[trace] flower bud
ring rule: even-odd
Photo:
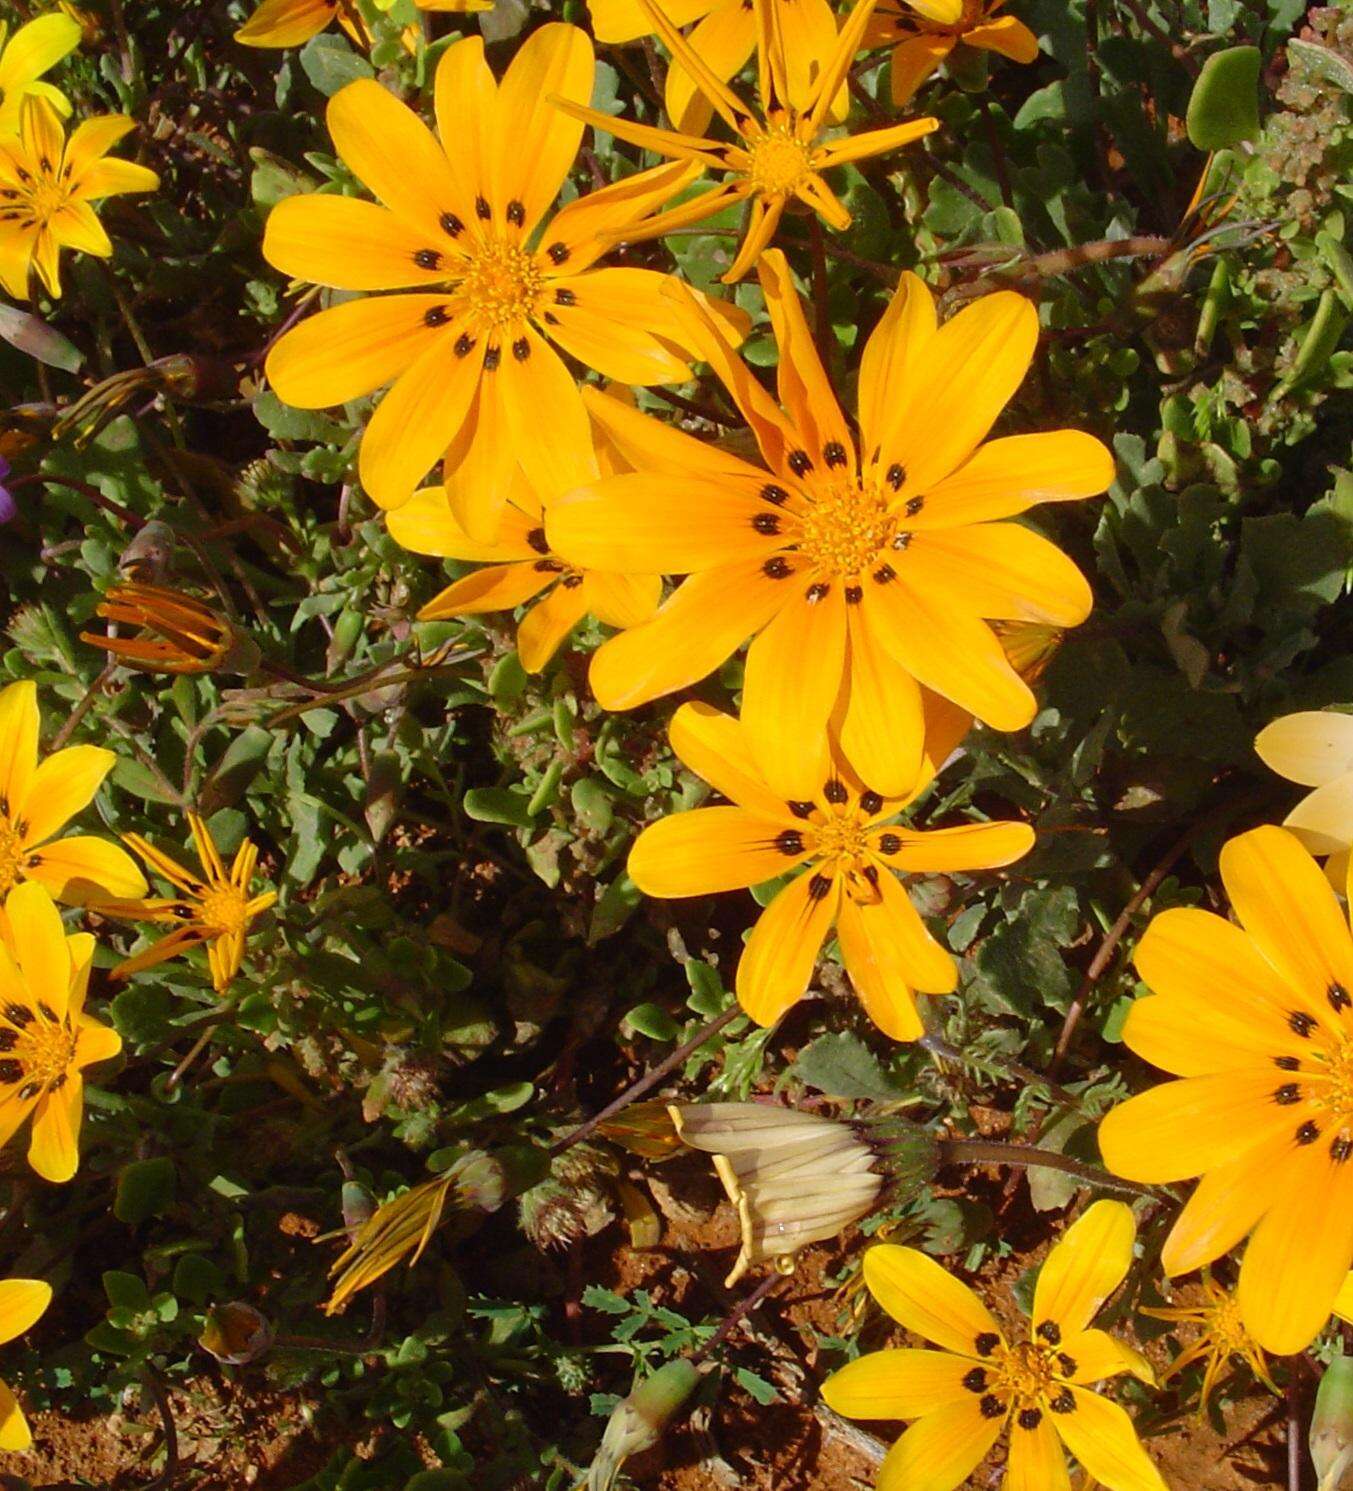
[[[254,1361],[271,1349],[274,1341],[274,1329],[266,1317],[253,1306],[243,1301],[232,1301],[210,1309],[198,1344],[220,1362],[240,1366]]]
[[[601,1445],[589,1469],[586,1485],[588,1491],[610,1491],[625,1461],[630,1457],[654,1446],[666,1428],[683,1409],[701,1380],[701,1370],[687,1359],[679,1358],[666,1364],[637,1386],[614,1409],[604,1432]]]
[[[145,671],[178,674],[226,673],[249,674],[260,662],[257,645],[223,616],[196,598],[162,586],[133,582],[111,586],[96,613],[117,624],[138,629],[133,636],[81,632],[80,640],[105,650],[120,664]]]
[[[1339,1491],[1346,1487],[1353,1488],[1353,1359],[1340,1353],[1326,1368],[1319,1385],[1309,1436],[1309,1448],[1319,1481],[1318,1491]]]

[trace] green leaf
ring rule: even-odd
[[[674,1041],[681,1031],[669,1013],[654,1003],[648,1002],[633,1007],[623,1018],[622,1024],[652,1039],[660,1041]]]
[[[835,1032],[822,1035],[804,1050],[785,1075],[794,1075],[807,1086],[832,1097],[847,1099],[895,1100],[904,1092],[884,1071],[877,1057],[854,1035],[848,1032]]]
[[[101,1282],[111,1307],[139,1312],[148,1308],[150,1304],[149,1292],[143,1280],[138,1276],[124,1271],[110,1270],[103,1273]]]
[[[155,1157],[146,1160],[134,1161],[123,1169],[118,1179],[113,1208],[114,1215],[121,1221],[134,1226],[165,1212],[173,1201],[176,1188],[176,1167],[169,1157]]]
[[[113,1025],[128,1046],[140,1047],[162,1040],[169,1034],[172,1009],[170,995],[159,985],[134,984],[114,997],[109,1009]]]
[[[754,1398],[756,1402],[762,1405],[768,1405],[778,1400],[779,1396],[777,1389],[764,1379],[745,1367],[739,1367],[734,1374],[738,1384]]]
[[[520,827],[528,827],[532,821],[528,797],[522,792],[504,788],[475,788],[466,792],[463,801],[465,813],[474,821]]]
[[[1200,150],[1218,150],[1256,139],[1260,132],[1258,93],[1262,58],[1259,49],[1253,46],[1237,46],[1214,54],[1207,59],[1195,84],[1187,107],[1186,130],[1191,143]]]
[[[11,306],[0,304],[0,338],[18,350],[44,364],[72,373],[78,371],[84,360],[83,353],[62,335],[36,316]]]
[[[308,79],[319,92],[328,98],[358,78],[370,78],[374,76],[374,70],[365,58],[356,53],[341,35],[323,32],[307,43],[300,53],[301,65]]]

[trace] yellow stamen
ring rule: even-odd
[[[20,880],[24,854],[24,841],[18,827],[5,816],[0,816],[0,897],[4,896]]]
[[[9,1083],[23,1083],[20,1096],[36,1096],[38,1091],[60,1088],[75,1061],[76,1037],[68,1022],[59,1022],[19,1006],[11,1006],[4,1012],[17,1028],[17,1035],[7,1057],[0,1059],[0,1075]]]
[[[246,894],[240,887],[229,883],[219,883],[214,885],[199,898],[199,918],[205,930],[211,935],[242,934],[248,921]]]
[[[543,289],[543,276],[539,265],[533,255],[513,244],[490,243],[477,251],[466,267],[461,289],[472,313],[486,331],[493,332],[528,319],[536,313]]]
[[[803,518],[798,547],[816,567],[839,579],[858,576],[870,567],[891,544],[897,532],[897,520],[880,491],[871,485],[863,487],[853,481],[843,481],[811,495],[811,508]]]
[[[771,196],[791,193],[812,171],[810,147],[795,135],[787,124],[769,126],[766,132],[748,143],[749,166],[746,173],[759,192]]]

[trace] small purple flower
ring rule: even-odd
[[[4,457],[0,455],[0,526],[7,524],[15,517],[17,510],[15,502],[10,492],[4,485],[4,481],[10,472],[10,464]]]

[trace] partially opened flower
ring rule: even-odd
[[[571,24],[549,23],[529,35],[498,84],[488,66],[481,37],[450,45],[437,66],[435,98],[440,144],[411,110],[373,80],[358,80],[332,97],[326,115],[338,155],[384,205],[328,194],[293,196],[274,207],[265,228],[264,253],[285,274],[343,290],[415,292],[358,297],[322,311],[280,337],[267,358],[266,372],[280,398],[305,409],[343,403],[391,384],[364,431],[358,460],[362,483],[380,507],[399,507],[439,460],[457,519],[478,542],[494,541],[513,469],[519,462],[537,490],[561,490],[560,469],[570,445],[586,440],[587,416],[573,375],[559,353],[624,384],[684,382],[691,374],[677,307],[662,292],[669,278],[655,270],[597,266],[614,230],[621,236],[696,174],[681,164],[638,173],[573,201],[544,223],[577,153],[583,127],[553,107],[551,97],[588,98],[595,63],[590,40]],[[710,302],[721,326],[740,337],[749,323],[735,307]]]
[[[661,0],[661,10],[675,27],[693,25],[685,39],[709,72],[723,84],[738,74],[752,56],[759,40],[756,7],[745,0]],[[779,13],[789,103],[801,109],[809,104],[816,75],[834,50],[837,38],[836,20],[829,0],[770,0]],[[686,135],[703,131],[710,123],[714,108],[690,72],[675,58],[666,73],[664,93],[665,112],[676,130]],[[639,0],[588,0],[597,41],[618,45],[655,34],[654,22]],[[832,104],[831,118],[839,122],[848,113],[849,93],[843,85]],[[938,0],[943,7],[957,13],[959,0]]]
[[[112,245],[91,204],[113,195],[153,191],[159,184],[155,172],[107,153],[134,125],[132,118],[120,115],[101,116],[81,122],[67,140],[59,114],[47,99],[31,92],[22,99],[19,135],[0,141],[0,285],[15,298],[28,299],[32,272],[53,297],[60,296],[59,257],[63,247],[105,258],[112,254]]]
[[[929,117],[829,140],[830,110],[859,48],[876,0],[857,0],[806,91],[795,82],[799,70],[790,65],[784,15],[794,7],[771,0],[751,0],[757,28],[759,109],[750,107],[726,84],[653,0],[637,0],[649,22],[708,103],[737,138],[735,143],[723,143],[700,135],[655,128],[586,107],[583,100],[559,99],[562,110],[622,139],[677,161],[725,173],[722,184],[611,238],[653,237],[693,225],[742,202],[750,204],[749,225],[733,263],[722,277],[727,284],[743,279],[772,240],[786,208],[795,201],[812,210],[829,226],[841,232],[849,228],[853,218],[824,179],[823,173],[846,163],[895,150],[939,128],[937,119]]]
[[[66,935],[57,907],[43,886],[29,881],[9,892],[0,921],[0,1095],[0,1144],[6,1143],[27,1119],[31,1121],[28,1161],[37,1174],[54,1183],[70,1180],[78,1166],[78,1141],[83,1111],[83,1069],[119,1053],[121,1036],[83,1012],[96,941],[88,933]]]
[[[932,74],[957,51],[960,57],[965,49],[998,53],[1020,64],[1032,63],[1038,55],[1038,39],[1026,25],[1010,14],[1000,14],[1007,0],[961,0],[957,15],[947,16],[925,12],[907,0],[881,0],[865,40],[867,46],[891,45],[891,94],[894,105],[903,108]]]
[[[37,881],[60,903],[83,904],[104,898],[144,895],[148,887],[130,856],[120,846],[93,835],[56,837],[69,820],[88,806],[117,760],[112,751],[91,745],[68,746],[39,761],[40,718],[35,684],[25,679],[0,689],[0,899],[22,881]]]
[[[595,418],[634,469],[575,491],[550,507],[546,529],[552,549],[579,566],[690,575],[649,622],[605,643],[593,657],[590,682],[604,709],[627,709],[687,686],[714,670],[750,637],[741,713],[752,753],[779,796],[810,798],[827,776],[827,720],[839,714],[843,745],[870,787],[899,796],[913,787],[924,739],[923,685],[997,729],[1017,730],[1034,718],[1035,702],[987,622],[1012,619],[1063,628],[1084,621],[1093,599],[1081,572],[1050,541],[1009,519],[1036,503],[1082,498],[1104,491],[1113,477],[1113,457],[1097,439],[1070,429],[982,441],[1027,371],[1037,338],[1037,315],[1029,301],[1009,291],[982,297],[938,329],[931,291],[909,273],[865,348],[860,370],[858,441],[829,384],[782,253],[766,253],[759,271],[779,349],[778,402],[771,398],[710,319],[690,304],[692,335],[756,436],[764,465],[759,466],[610,400],[588,397]]]
[[[544,516],[548,499],[559,494],[538,492],[519,465],[513,472],[497,538],[488,544],[473,539],[458,520],[442,487],[426,488],[386,517],[389,531],[399,544],[415,553],[484,563],[484,567],[454,582],[419,611],[420,621],[507,610],[534,601],[518,625],[517,643],[522,665],[531,673],[543,668],[575,626],[589,613],[607,625],[623,629],[646,621],[655,613],[661,598],[662,583],[658,574],[634,575],[575,568],[549,550]],[[587,440],[575,446],[566,432],[560,442],[564,491],[617,469],[605,445],[594,447],[589,430]]]
[[[197,875],[154,847],[139,834],[123,836],[146,864],[181,893],[177,896],[103,902],[98,905],[99,912],[121,918],[170,926],[175,929],[146,949],[121,962],[111,976],[122,979],[205,943],[215,992],[223,994],[240,969],[250,922],[276,902],[276,891],[250,894],[258,856],[257,847],[247,838],[242,841],[228,871],[208,829],[199,814],[187,814],[202,873]]]
[[[1347,882],[1353,838],[1353,714],[1332,710],[1299,712],[1276,719],[1257,735],[1255,749],[1267,766],[1289,780],[1312,789],[1288,814],[1283,823],[1315,856],[1326,857],[1325,872],[1336,889],[1343,891]]]
[[[284,48],[302,45],[335,21],[361,47],[370,47],[372,38],[360,11],[358,0],[262,0],[247,22],[235,32],[235,40],[244,45],[260,48]],[[413,0],[421,10],[464,13],[491,9],[493,0]],[[392,0],[374,0],[379,10],[388,10]]]
[[[14,1278],[0,1281],[0,1344],[5,1344],[28,1331],[44,1313],[51,1302],[52,1292],[50,1285],[40,1280]],[[32,1443],[32,1434],[24,1414],[12,1390],[0,1380],[0,1451],[19,1452],[28,1450]]]
[[[1171,908],[1154,917],[1135,952],[1136,968],[1153,994],[1133,1003],[1121,1038],[1136,1054],[1178,1076],[1112,1109],[1100,1123],[1098,1143],[1111,1171],[1139,1181],[1169,1183],[1202,1176],[1165,1242],[1160,1259],[1167,1275],[1180,1276],[1217,1259],[1250,1235],[1239,1277],[1238,1297],[1244,1326],[1264,1349],[1281,1355],[1300,1351],[1323,1329],[1353,1260],[1353,963],[1353,936],[1334,892],[1307,850],[1285,829],[1268,826],[1232,838],[1222,849],[1219,870],[1239,926],[1201,908]]]
[[[52,12],[37,17],[20,26],[9,36],[9,22],[0,19],[0,137],[13,135],[19,128],[23,98],[30,96],[42,97],[61,116],[70,116],[71,104],[54,85],[41,80],[44,74],[79,45],[82,33],[79,24],[68,15]]]
[[[885,1457],[876,1478],[877,1491],[950,1491],[967,1481],[1004,1433],[1009,1442],[1004,1485],[1008,1491],[1048,1491],[1068,1485],[1066,1452],[1109,1491],[1165,1491],[1165,1483],[1146,1454],[1127,1411],[1090,1388],[1125,1372],[1152,1383],[1152,1370],[1140,1353],[1089,1323],[1131,1266],[1135,1225],[1130,1208],[1117,1201],[1098,1201],[1086,1210],[1048,1254],[1035,1285],[1031,1330],[1026,1341],[1011,1341],[994,1316],[972,1290],[919,1250],[887,1244],[871,1247],[864,1257],[864,1276],[871,1295],[895,1321],[941,1350],[908,1347],[879,1350],[844,1366],[822,1385],[823,1401],[847,1418],[914,1420]]]
[[[851,1124],[794,1109],[759,1103],[696,1103],[670,1105],[668,1111],[684,1143],[714,1156],[714,1167],[739,1217],[742,1245],[724,1286],[730,1288],[750,1269],[771,1260],[782,1273],[792,1270],[794,1257],[811,1243],[832,1238],[875,1208],[886,1179],[875,1152]]]
[[[1198,1304],[1140,1308],[1143,1315],[1171,1323],[1183,1343],[1183,1347],[1160,1378],[1162,1385],[1201,1361],[1204,1365],[1197,1415],[1201,1418],[1206,1414],[1211,1395],[1225,1370],[1235,1361],[1241,1361],[1259,1382],[1276,1394],[1278,1390],[1269,1373],[1265,1353],[1246,1328],[1235,1291],[1227,1288],[1208,1275],[1202,1282],[1202,1299]]]
[[[185,674],[221,672],[249,673],[258,665],[258,647],[221,614],[194,596],[158,585],[133,582],[111,586],[96,613],[117,626],[134,628],[132,634],[80,632],[80,641],[103,649],[122,665],[146,671]]]
[[[685,704],[672,719],[671,740],[679,759],[729,800],[728,805],[704,807],[666,817],[642,830],[630,853],[628,872],[641,891],[654,897],[685,897],[746,888],[800,870],[770,901],[747,941],[735,977],[741,1007],[762,1026],[773,1023],[806,992],[825,938],[835,929],[847,973],[871,1019],[894,1040],[914,1040],[925,1032],[913,993],[949,993],[958,983],[953,956],[932,938],[899,878],[913,873],[960,872],[1008,865],[1033,847],[1034,831],[1022,822],[970,823],[947,829],[918,831],[896,820],[908,801],[924,788],[949,750],[948,715],[936,721],[925,765],[909,794],[887,798],[863,784],[843,759],[804,800],[787,800],[770,785],[756,764],[744,724],[705,705]]]

